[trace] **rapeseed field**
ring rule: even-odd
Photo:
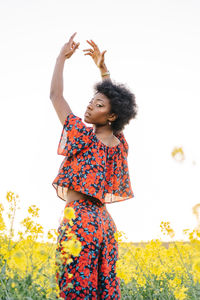
[[[78,256],[81,250],[81,244],[73,233],[69,229],[67,233],[63,225],[63,231],[69,237],[68,241],[63,243],[61,256],[59,256],[56,247],[56,242],[58,237],[56,228],[48,231],[47,236],[44,236],[44,229],[37,221],[39,214],[39,209],[34,204],[28,208],[27,215],[21,222],[21,229],[16,233],[14,229],[14,222],[17,210],[19,209],[19,196],[10,191],[6,195],[8,206],[8,212],[0,203],[0,299],[9,300],[17,300],[64,299],[59,297],[59,289],[56,283],[56,275],[62,271],[62,262],[70,263],[75,256]],[[163,234],[167,234],[172,241],[166,246],[158,239],[152,240],[148,243],[139,245],[135,245],[131,242],[127,242],[124,232],[118,232],[114,235],[119,244],[119,258],[117,262],[117,273],[121,280],[121,287],[122,299],[149,300],[200,299],[200,231],[197,227],[193,230],[183,230],[185,234],[188,238],[188,242],[175,241],[174,238],[175,233],[171,227],[169,222],[161,222],[160,226]],[[73,208],[67,208],[64,212],[64,217],[73,223],[74,213]],[[9,221],[9,225],[5,225],[5,215],[7,215]],[[70,279],[73,275],[68,274]],[[46,241],[42,240],[46,237]],[[71,288],[70,283],[68,288]]]

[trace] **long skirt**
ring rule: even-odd
[[[80,199],[69,203],[64,207],[72,207],[75,212],[75,217],[70,226],[70,221],[64,218],[63,219],[58,229],[57,253],[62,253],[62,242],[71,239],[67,236],[67,232],[70,228],[72,233],[76,235],[82,246],[80,254],[76,256],[71,255],[72,260],[67,263],[63,261],[57,274],[57,281],[60,291],[60,297],[64,299],[82,299],[86,300],[101,299],[121,299],[120,284],[120,280],[116,273],[116,262],[118,258],[118,245],[114,235],[117,229],[115,224],[111,216],[104,205],[99,202],[94,202],[89,199]],[[63,233],[63,226],[66,233]]]

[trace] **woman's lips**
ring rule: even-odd
[[[91,114],[86,111],[85,113],[86,114],[84,115],[89,117],[90,115]]]

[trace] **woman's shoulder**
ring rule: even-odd
[[[126,153],[128,153],[128,144],[124,135],[123,131],[118,132],[114,134],[115,138],[115,145],[112,147],[108,146],[101,141],[97,136],[93,130],[93,127],[89,126],[88,126],[83,122],[82,118],[72,112],[71,113],[67,115],[64,123],[62,137],[67,139],[67,142],[78,143],[80,144],[84,144],[88,146],[90,145],[91,148],[96,148],[98,144],[99,145],[107,152],[112,150],[119,149]],[[66,140],[63,139],[64,144],[66,144]]]
[[[66,130],[74,130],[74,134],[76,130],[79,132],[85,133],[87,134],[92,133],[90,132],[94,129],[90,126],[85,126],[87,125],[83,122],[82,118],[72,112],[71,113],[67,115],[63,126]]]
[[[66,118],[63,127],[58,147],[57,153],[61,155],[68,156],[68,157],[79,153],[91,144],[90,138],[92,130],[92,128],[85,125],[81,118],[74,114],[75,113],[71,113],[66,116]]]
[[[123,131],[119,131],[121,132],[117,132],[115,135],[119,140],[123,146],[126,151],[127,153],[128,151],[128,147],[129,149],[128,143],[126,139]]]

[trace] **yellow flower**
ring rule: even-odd
[[[169,286],[173,289],[178,288],[179,287],[181,283],[181,279],[176,277],[172,280],[171,278],[169,281]]]
[[[50,239],[52,239],[54,237],[50,230],[49,230],[47,234],[47,238]]]
[[[4,208],[2,204],[0,202],[0,212],[4,211]]]
[[[17,285],[13,282],[11,284],[12,289],[13,288]]]
[[[200,275],[200,259],[196,259],[198,260],[195,260],[193,266],[192,267],[193,271],[195,271],[199,272]]]
[[[184,300],[188,299],[186,294],[184,293],[189,289],[187,288],[183,286],[184,287],[178,287],[174,292],[174,296],[175,296],[177,300]]]
[[[70,238],[74,236],[75,236],[74,233],[71,232],[71,230],[68,230],[68,232],[66,234],[67,237]]]
[[[71,258],[67,259],[67,264],[71,264],[70,263],[74,261],[72,260],[74,259]]]
[[[164,222],[162,221],[160,225],[161,229],[161,232],[163,232],[163,234],[168,234],[172,239],[175,235],[175,233],[173,229],[171,228],[170,223],[171,222]]]
[[[0,204],[0,231],[4,231],[6,228],[6,226],[2,215],[1,211],[3,211],[3,209],[4,209],[2,204]]]
[[[14,197],[14,193],[10,191],[8,192],[7,193],[6,197],[8,202],[11,203],[13,201]]]
[[[138,285],[143,286],[145,286],[146,282],[146,280],[144,276],[140,276],[137,281]]]
[[[185,158],[184,152],[182,148],[183,147],[175,147],[171,153],[172,157],[176,160],[179,161],[183,161]]]
[[[39,208],[36,207],[36,205],[33,205],[28,208],[28,213],[32,215],[32,217],[39,217]]]
[[[70,220],[75,218],[75,212],[73,208],[71,207],[66,207],[64,210],[64,216],[65,218]]]
[[[127,239],[124,232],[122,231],[117,231],[114,233],[114,237],[117,242],[122,242],[123,240],[124,239],[122,238]]]
[[[79,256],[80,252],[81,252],[82,246],[80,241],[75,240],[71,246],[71,247],[70,251],[73,256]]]
[[[81,242],[77,240],[71,239],[67,241],[63,241],[62,244],[62,245],[64,252],[72,254],[73,256],[77,256],[79,255],[82,248]]]

